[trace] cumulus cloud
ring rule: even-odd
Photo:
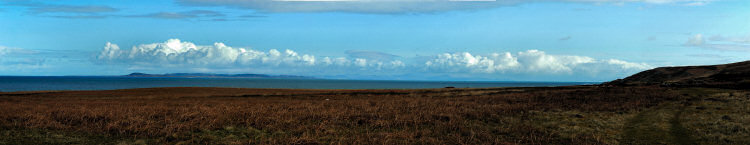
[[[214,0],[178,0],[178,3],[185,5],[198,6],[221,6],[243,8],[266,12],[342,12],[365,13],[423,13],[447,11],[462,10],[485,9],[534,2],[565,2],[588,3],[594,3],[598,4],[605,3],[613,3],[617,4],[630,3],[669,4],[676,4],[694,6],[704,5],[714,0],[492,0],[488,1],[484,0],[222,0],[218,1]]]
[[[623,70],[641,70],[650,69],[654,67],[645,63],[637,63],[629,62],[621,60],[613,59],[609,59],[603,62],[607,62],[605,63],[618,67]]]
[[[457,53],[447,53],[439,55],[434,59],[424,62],[427,69],[434,71],[459,72],[486,73],[491,73],[516,74],[523,73],[546,74],[562,74],[585,73],[590,74],[605,71],[630,72],[635,71],[639,71],[652,68],[652,66],[642,63],[633,63],[615,59],[599,60],[590,57],[580,56],[558,55],[550,55],[538,50],[526,50],[528,51],[519,52],[514,55],[510,52],[498,53],[493,53],[487,56],[477,55],[473,55],[467,52]]]
[[[651,68],[653,67],[644,63],[636,63],[613,59],[597,59],[585,56],[563,55],[554,55],[538,50],[530,50],[513,53],[509,52],[501,52],[484,55],[473,54],[468,52],[446,53],[431,56],[427,59],[406,58],[386,53],[370,51],[347,51],[348,57],[335,57],[317,56],[309,54],[301,54],[293,50],[280,50],[272,49],[263,51],[247,48],[232,47],[218,42],[211,45],[200,45],[175,39],[171,39],[166,42],[136,45],[129,49],[123,49],[112,43],[106,43],[104,48],[94,60],[101,64],[134,66],[140,68],[200,68],[206,70],[219,70],[223,68],[244,68],[243,73],[255,73],[259,70],[273,70],[262,73],[314,75],[418,75],[428,76],[442,75],[450,77],[456,75],[486,76],[488,78],[495,78],[503,75],[507,76],[532,74],[547,75],[592,76],[603,75],[609,79],[613,77],[623,77],[632,73]],[[410,59],[413,61],[403,61]]]
[[[696,47],[724,51],[750,51],[750,37],[727,37],[718,35],[707,38],[704,37],[703,34],[695,34],[688,38],[687,43],[686,41],[685,46]]]
[[[189,42],[184,42],[178,39],[171,39],[161,43],[144,44],[132,47],[130,50],[122,49],[117,45],[108,42],[104,48],[97,57],[97,61],[113,64],[133,64],[147,66],[155,65],[176,66],[226,67],[240,67],[263,68],[286,69],[312,69],[320,67],[349,68],[367,70],[372,70],[395,69],[405,65],[398,60],[388,61],[370,60],[362,58],[353,59],[341,57],[317,57],[313,55],[305,54],[300,54],[295,51],[287,49],[282,51],[274,49],[266,51],[262,51],[246,48],[234,48],[218,42],[211,45],[199,45]]]

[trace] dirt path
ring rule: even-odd
[[[623,137],[622,144],[664,144],[687,145],[691,145],[696,144],[694,139],[689,134],[687,129],[683,127],[680,121],[682,112],[684,111],[685,105],[689,102],[684,102],[680,103],[673,103],[665,104],[643,111],[632,118],[625,124],[625,129]]]
[[[693,138],[690,135],[689,131],[684,127],[680,121],[681,119],[681,115],[684,111],[687,104],[681,104],[678,111],[674,113],[673,117],[670,120],[670,135],[671,133],[673,143],[681,145],[693,145],[697,144]]]

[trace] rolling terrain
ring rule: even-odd
[[[694,66],[668,67],[661,67],[641,72],[626,78],[613,81],[605,84],[612,85],[624,86],[641,85],[657,85],[677,87],[707,87],[730,88],[741,88],[743,89],[750,88],[750,61],[718,65]]]

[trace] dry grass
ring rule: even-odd
[[[612,144],[618,142],[625,118],[632,116],[640,110],[668,101],[680,100],[680,96],[664,88],[650,87],[603,88],[583,87],[528,88],[391,90],[298,90],[264,89],[196,88],[164,88],[99,91],[37,92],[8,93],[0,94],[0,126],[5,134],[29,134],[0,138],[0,144],[32,143],[86,143],[74,139],[88,138],[95,143],[150,143],[229,144],[464,144]],[[39,138],[54,138],[48,134],[60,134],[59,138],[70,138],[69,142],[61,142],[45,140],[34,141]]]
[[[742,91],[728,91],[723,93],[710,94],[696,99],[691,103],[686,105],[683,120],[685,126],[696,138],[696,143],[701,144],[746,144],[750,143],[750,105],[750,93]]]

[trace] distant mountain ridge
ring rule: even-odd
[[[126,75],[123,76],[126,77],[178,77],[197,78],[201,77],[208,78],[290,78],[311,79],[315,77],[302,76],[288,75],[278,75],[256,74],[224,74],[202,73],[177,73],[157,74],[153,74],[141,73],[135,72],[137,73],[133,73]]]
[[[662,67],[649,70],[638,73],[623,79],[620,79],[605,83],[603,85],[615,85],[619,86],[628,85],[653,85],[685,87],[710,87],[733,88],[750,88],[750,61],[749,61],[717,65],[693,66],[669,67]]]

